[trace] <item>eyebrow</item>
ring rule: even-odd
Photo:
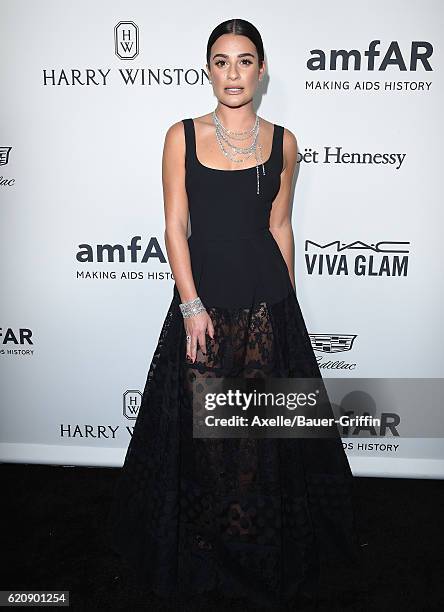
[[[254,54],[250,53],[251,52],[248,52],[244,53],[238,54],[238,57],[245,57],[249,56],[250,57],[255,58]],[[224,58],[228,58],[229,56],[226,54],[220,53],[218,53],[214,55],[212,59],[214,59],[219,56]]]

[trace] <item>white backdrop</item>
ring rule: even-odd
[[[257,1],[247,9],[230,0],[219,7],[205,1],[186,3],[29,1],[1,2],[0,44],[1,120],[0,143],[1,253],[2,269],[0,359],[2,378],[0,457],[1,461],[118,466],[123,462],[151,360],[172,295],[173,280],[166,256],[161,175],[161,158],[165,131],[176,121],[210,112],[217,104],[205,72],[206,42],[212,29],[223,20],[239,16],[253,22],[263,35],[269,79],[255,101],[260,116],[291,129],[296,136],[301,154],[293,204],[297,294],[324,378],[443,379],[442,334],[443,291],[440,238],[443,221],[441,159],[443,94],[440,43],[444,10],[437,1],[317,2]],[[444,477],[443,423],[437,422],[435,438],[407,438],[367,440],[343,438],[354,474]],[[386,411],[402,416],[407,400],[393,393]],[[336,49],[352,55],[330,63]],[[115,245],[100,261],[99,245]],[[133,262],[128,247],[132,242],[140,247]],[[367,53],[376,49],[373,68]]]

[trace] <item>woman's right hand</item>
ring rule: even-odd
[[[206,310],[189,317],[184,318],[185,331],[187,336],[190,336],[190,340],[186,342],[186,359],[190,362],[194,362],[196,358],[198,343],[204,355],[206,352],[206,341],[205,334],[208,333],[211,338],[214,339],[214,326],[208,313]]]

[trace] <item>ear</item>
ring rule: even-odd
[[[266,67],[265,61],[263,61],[261,66],[259,69],[259,80],[260,82],[263,78],[265,73]]]

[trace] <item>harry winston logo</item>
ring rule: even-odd
[[[319,351],[329,353],[333,353],[347,351],[351,350],[353,342],[357,335],[335,334],[309,334],[309,335],[313,349]]]
[[[114,27],[115,52],[118,57],[123,60],[133,60],[139,53],[139,33],[138,26],[132,21],[121,21]]]
[[[130,420],[137,420],[138,412],[140,407],[142,396],[141,392],[137,390],[126,390],[123,395],[123,416]]]

